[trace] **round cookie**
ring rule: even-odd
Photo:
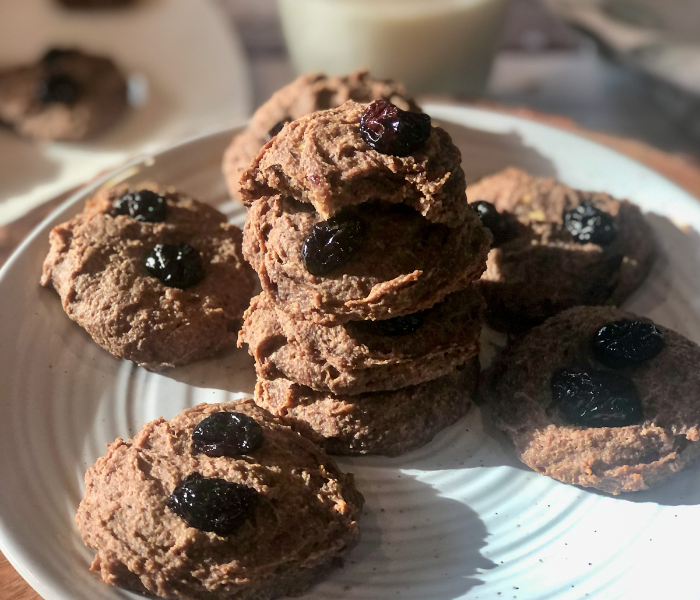
[[[90,569],[100,572],[103,581],[143,594],[172,598],[207,600],[265,600],[288,594],[298,596],[338,565],[359,540],[358,519],[364,502],[350,474],[346,474],[320,449],[247,400],[220,404],[202,404],[184,411],[169,421],[160,418],[147,424],[132,440],[117,439],[85,474],[85,494],[75,518],[85,544],[98,552]],[[223,535],[203,529],[220,509],[215,502],[208,512],[206,501],[197,510],[205,512],[205,523],[193,526],[172,507],[178,489],[194,472],[208,479],[221,479],[241,487],[249,500],[244,517]],[[237,412],[255,420],[262,430],[262,445],[241,455],[212,457],[197,452],[191,436],[201,421],[219,412]]]
[[[40,140],[56,140],[77,141],[92,137],[111,127],[127,110],[127,83],[124,76],[109,58],[90,55],[74,49],[52,49],[35,65],[18,67],[0,72],[0,120],[10,125],[21,135]]]
[[[549,178],[535,178],[515,168],[510,168],[467,187],[467,196],[470,202],[485,201],[492,203],[500,213],[499,231],[480,283],[487,305],[487,321],[499,330],[524,330],[568,308],[579,305],[619,305],[638,287],[648,274],[656,255],[656,246],[653,233],[637,206],[627,201],[619,201],[604,193],[586,192],[573,189]],[[610,216],[616,233],[601,243],[579,243],[565,225],[565,214],[577,208],[593,206]]]
[[[127,214],[117,214],[116,204],[129,191],[125,185],[100,191],[75,218],[54,228],[50,235],[50,251],[44,263],[41,284],[56,289],[67,315],[84,328],[98,344],[117,357],[129,359],[151,370],[183,365],[211,355],[223,347],[235,344],[242,319],[256,284],[255,275],[242,258],[240,229],[226,222],[226,217],[214,208],[176,193],[160,193],[167,210],[164,222],[139,221]],[[166,285],[146,269],[146,259],[157,244],[184,244],[192,246],[201,256],[200,282],[183,289]]]
[[[345,209],[345,214],[354,215],[363,221],[365,229],[362,245],[346,263],[324,276],[315,276],[308,271],[301,256],[302,246],[322,217],[309,204],[274,196],[256,201],[249,209],[245,225],[243,249],[244,255],[258,273],[264,290],[287,313],[303,314],[306,319],[319,323],[342,322],[349,320],[384,319],[413,313],[432,306],[448,294],[465,288],[483,272],[491,238],[487,230],[482,227],[475,212],[470,210],[460,228],[450,228],[443,224],[432,223],[405,205],[382,202],[366,202],[358,206]]]
[[[310,113],[337,107],[349,100],[364,103],[383,98],[405,110],[420,112],[419,108],[406,92],[401,84],[388,80],[373,79],[367,72],[358,72],[342,77],[319,74],[304,74],[291,83],[274,93],[271,98],[257,109],[246,129],[234,137],[224,156],[222,168],[232,198],[240,199],[239,186],[240,176],[257,155],[262,147],[271,139],[270,131],[281,123],[298,119]]]
[[[135,3],[137,0],[57,0],[59,4],[61,4],[69,8],[82,9],[94,9],[117,8],[127,6]]]
[[[264,379],[272,379],[279,374],[314,390],[346,395],[392,390],[425,382],[446,375],[478,354],[483,300],[474,287],[449,295],[439,304],[418,314],[387,321],[351,321],[342,325],[321,325],[295,317],[277,309],[265,294],[255,297],[245,315],[244,325],[239,335],[239,344],[246,343],[255,359],[258,375]]]
[[[347,396],[336,396],[326,392],[317,392],[279,376],[273,379],[258,378],[255,395],[256,403],[280,418],[298,432],[316,442],[331,454],[378,454],[396,456],[425,445],[440,431],[452,424],[468,412],[479,373],[479,360],[475,357],[466,364],[435,380],[395,390]]]
[[[439,127],[431,127],[428,139],[416,150],[404,157],[381,153],[369,146],[360,133],[360,120],[367,106],[349,101],[339,107],[310,114],[288,124],[262,148],[253,162],[240,178],[241,199],[248,205],[278,194],[311,204],[325,220],[345,207],[375,200],[407,204],[432,222],[445,224],[452,228],[461,226],[470,212],[464,200],[465,176],[461,166],[461,154],[447,133]]]
[[[664,338],[664,347],[658,354],[636,365],[614,368],[606,367],[593,353],[593,338],[604,325],[625,319],[634,321],[640,318],[612,307],[576,307],[559,314],[532,330],[510,350],[483,387],[484,396],[489,399],[497,425],[512,439],[519,459],[538,472],[567,483],[596,488],[614,494],[645,489],[694,461],[700,454],[700,375],[697,368],[700,363],[700,347],[679,334],[657,325]],[[623,399],[596,408],[593,401],[582,404],[587,412],[586,418],[605,417],[611,407],[631,419],[618,426],[593,426],[575,425],[566,405],[555,401],[562,389],[575,401],[579,398],[572,384],[589,391],[596,385],[599,400],[608,392]],[[582,385],[576,375],[562,388],[562,369],[584,369],[595,383]],[[629,383],[621,382],[620,377],[628,378],[636,390],[641,409],[630,400]]]

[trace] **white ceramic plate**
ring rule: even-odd
[[[8,129],[0,129],[0,224],[9,223],[39,204],[141,154],[156,151],[189,136],[240,122],[250,114],[252,95],[245,54],[236,35],[214,0],[141,0],[132,7],[116,10],[89,11],[64,9],[56,0],[0,0],[0,67],[35,61],[50,46],[76,46],[90,52],[108,54],[130,77],[137,105],[109,131],[95,140],[84,143],[37,143],[21,138]]]
[[[368,504],[361,520],[362,540],[346,566],[308,593],[309,600],[334,599],[379,600],[399,598],[420,600],[481,599],[666,598],[698,598],[696,532],[700,530],[700,469],[689,469],[673,477],[660,489],[615,498],[555,482],[520,466],[506,440],[492,428],[486,415],[476,409],[421,450],[398,458],[366,457],[341,460],[342,467],[353,472]],[[0,383],[0,548],[28,582],[47,600],[111,600],[137,597],[104,584],[87,571],[93,554],[83,546],[72,520],[82,492],[84,471],[117,436],[130,437],[147,421],[161,415],[167,418],[201,401],[222,401],[253,390],[253,364],[243,349],[163,375],[151,374],[126,362],[114,360],[63,314],[57,295],[38,286],[49,228],[78,212],[95,187],[73,198],[41,225],[0,272]],[[700,243],[695,231],[676,229],[665,217],[673,217],[700,230],[700,203],[667,180],[621,155],[570,134],[535,123],[482,110],[430,105],[426,110],[451,131],[462,151],[470,180],[512,164],[542,175],[555,175],[569,184],[631,198],[658,216],[649,217],[667,255],[628,306],[700,342]],[[244,210],[227,200],[218,162],[231,133],[224,132],[180,145],[157,156],[152,166],[136,165],[120,175],[136,182],[147,177],[176,186],[221,206],[239,224]]]

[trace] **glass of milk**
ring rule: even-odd
[[[445,93],[463,96],[475,96],[483,94],[509,0],[277,0],[287,43],[295,68],[300,72],[322,72],[333,75],[342,75],[365,68],[376,78],[391,78],[403,82],[412,94],[431,93]]]

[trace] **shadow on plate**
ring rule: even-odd
[[[468,184],[510,166],[519,167],[535,176],[550,177],[556,177],[557,173],[553,163],[533,148],[524,144],[521,136],[514,132],[506,134],[487,132],[448,122],[441,122],[440,126],[448,132],[464,157],[469,157],[462,162]]]
[[[161,372],[160,375],[196,388],[204,388],[253,395],[255,387],[256,378],[253,358],[243,349],[232,347],[221,352],[212,358],[195,362],[186,366]]]
[[[357,485],[365,496],[366,503],[360,523],[363,539],[350,555],[344,568],[336,573],[327,581],[316,586],[309,594],[309,600],[324,598],[379,600],[389,596],[420,600],[449,600],[460,597],[482,583],[478,577],[481,571],[495,568],[495,564],[483,556],[480,551],[485,546],[487,533],[485,525],[473,510],[461,502],[442,496],[431,486],[405,474],[386,472],[376,481],[369,471],[366,478],[361,470],[356,473]]]

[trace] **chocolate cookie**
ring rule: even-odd
[[[468,363],[437,379],[392,391],[366,393],[350,396],[336,396],[327,392],[318,392],[280,376],[273,379],[259,378],[256,386],[255,399],[256,403],[280,418],[298,432],[319,444],[331,454],[378,454],[396,456],[425,445],[440,431],[455,422],[468,412],[479,373],[479,358],[473,358]]]
[[[463,225],[469,211],[464,201],[465,177],[461,165],[461,155],[448,134],[440,128],[428,126],[428,138],[408,155],[400,156],[378,152],[366,142],[360,130],[360,122],[367,105],[349,101],[339,107],[310,114],[288,124],[264,147],[240,179],[240,194],[246,205],[278,195],[312,204],[324,220],[346,207],[376,200],[407,204],[432,222],[445,224],[453,228]]]
[[[94,9],[113,8],[117,8],[134,4],[137,0],[56,0],[61,4],[69,8],[84,9]]]
[[[518,458],[536,471],[567,483],[596,488],[614,494],[645,489],[686,466],[700,456],[700,377],[697,366],[700,362],[700,347],[679,334],[639,317],[612,307],[576,307],[559,314],[529,332],[519,344],[512,348],[484,387],[485,396],[490,399],[497,425],[513,440]]]
[[[336,235],[330,246],[332,251],[343,258],[344,263],[320,276],[310,273],[311,263],[324,253],[304,254],[316,234],[322,235],[328,225],[310,204],[272,195],[257,201],[249,208],[244,233],[244,255],[258,273],[264,290],[288,313],[303,314],[306,319],[319,323],[342,322],[349,320],[384,319],[413,313],[430,307],[451,293],[465,288],[482,274],[491,238],[474,211],[469,210],[461,226],[454,228],[438,223],[432,223],[406,205],[374,201],[347,208],[337,218],[338,228],[348,223],[363,234],[348,240]]]
[[[97,135],[111,126],[127,111],[127,84],[124,76],[109,58],[90,55],[74,49],[52,49],[45,54],[38,64],[0,71],[0,120],[10,125],[21,135],[40,140],[59,140],[78,141]]]
[[[69,317],[85,328],[97,343],[117,357],[129,359],[151,370],[182,365],[211,355],[223,347],[234,344],[256,282],[254,272],[241,260],[241,229],[227,223],[225,216],[213,208],[176,193],[155,193],[151,188],[130,192],[125,185],[100,191],[79,215],[52,230],[50,237],[51,249],[44,263],[41,284],[56,289]]]
[[[515,168],[510,168],[467,187],[467,197],[472,204],[482,201],[490,202],[495,209],[477,203],[486,224],[494,234],[494,242],[480,286],[487,302],[487,319],[493,327],[503,330],[527,329],[568,308],[579,305],[618,305],[636,289],[649,273],[656,254],[655,236],[636,205],[624,200],[619,201],[604,193],[586,192],[573,189],[549,178],[535,178]]]
[[[342,325],[321,325],[292,316],[276,308],[265,294],[255,297],[246,313],[244,325],[239,336],[239,344],[246,343],[255,359],[259,377],[271,380],[279,374],[315,390],[350,395],[383,390],[392,390],[425,382],[446,375],[478,353],[483,299],[472,286],[466,290],[449,295],[439,305],[414,314],[382,321],[351,321]]]
[[[170,421],[160,418],[147,424],[132,440],[117,439],[85,476],[85,494],[75,518],[85,544],[98,552],[90,569],[99,572],[105,582],[144,594],[170,598],[209,600],[265,600],[284,595],[299,595],[339,564],[360,539],[357,524],[364,500],[355,487],[352,476],[344,474],[323,451],[247,400],[220,404],[203,404],[184,411]]]
[[[349,100],[364,103],[383,98],[405,110],[420,112],[419,108],[412,99],[408,97],[402,85],[390,80],[375,80],[366,72],[357,72],[344,77],[328,76],[321,74],[305,74],[273,94],[271,98],[257,109],[246,129],[234,137],[224,156],[222,168],[231,196],[240,200],[239,187],[239,179],[244,170],[248,167],[264,145],[280,130],[284,123],[293,121],[313,112],[337,107]]]

